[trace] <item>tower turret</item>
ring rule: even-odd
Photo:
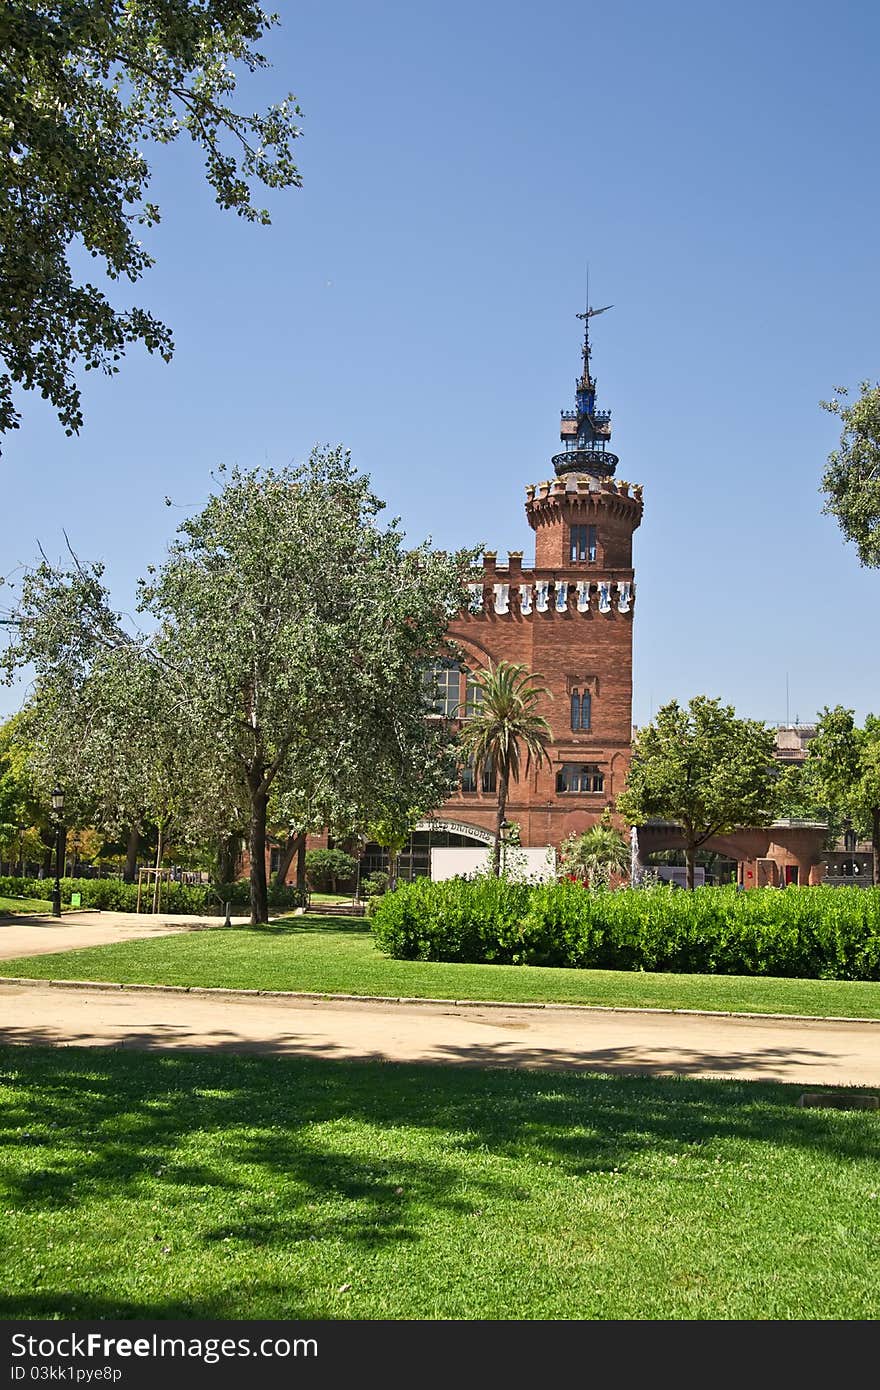
[[[623,787],[631,754],[633,613],[636,600],[632,537],[643,516],[642,487],[614,477],[618,459],[606,448],[611,433],[610,414],[596,410],[596,383],[590,365],[589,320],[603,309],[584,312],[583,369],[576,383],[575,411],[563,413],[561,435],[569,448],[553,459],[556,474],[526,488],[526,518],[536,538],[533,564],[519,551],[509,551],[505,560],[494,550],[484,552],[482,576],[471,583],[469,605],[450,622],[448,636],[458,651],[436,670],[437,688],[433,710],[466,720],[479,708],[479,686],[474,674],[490,662],[512,661],[540,674],[551,696],[541,708],[554,737],[549,762],[510,789],[506,815],[518,823],[524,848],[558,846],[566,838],[597,824]],[[498,812],[493,775],[464,770],[458,792],[445,802],[444,830],[457,833],[476,827],[494,834]]]
[[[560,439],[565,445],[565,452],[553,456],[552,462],[557,475],[579,474],[595,478],[612,477],[620,459],[606,447],[611,437],[611,412],[596,410],[596,393],[597,383],[591,372],[590,359],[589,320],[613,307],[609,305],[599,309],[587,308],[585,312],[576,316],[584,322],[584,340],[582,348],[582,372],[575,384],[575,411],[561,411]]]
[[[607,448],[611,435],[611,412],[596,409],[596,380],[591,372],[590,320],[613,306],[606,306],[576,315],[584,324],[582,371],[575,384],[575,411],[562,411],[560,434],[566,450],[551,457],[557,478],[527,490],[526,514],[530,525],[536,533],[536,565],[541,566],[576,565],[625,572],[627,580],[632,578],[632,536],[642,517],[642,489],[614,478],[619,458]]]

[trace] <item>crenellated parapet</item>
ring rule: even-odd
[[[640,525],[643,511],[643,490],[641,485],[622,480],[568,474],[565,478],[557,478],[526,487],[526,513],[530,524],[535,530],[539,525],[554,524],[581,516],[588,518],[590,514],[615,515],[627,521],[634,530]]]
[[[523,566],[521,552],[508,552],[508,564],[499,563],[496,551],[484,553],[484,575],[482,581],[473,581],[468,586],[470,598],[463,617],[480,618],[490,616],[531,618],[537,615],[631,615],[635,600],[635,584],[633,578],[609,574],[595,578],[577,574],[550,574],[537,568]]]

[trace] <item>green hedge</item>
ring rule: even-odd
[[[203,885],[171,882],[162,884],[161,911],[170,913],[222,915],[226,901],[238,916],[250,903],[249,883],[245,880],[231,884]],[[116,911],[136,911],[138,887],[118,879],[62,878],[61,883],[62,904],[69,905],[72,892],[80,892],[82,907]],[[51,899],[54,879],[36,879],[13,877],[0,877],[0,897]],[[303,905],[303,896],[293,887],[269,888],[269,907],[290,908]],[[141,895],[141,909],[149,912],[152,902],[152,885],[144,884]]]
[[[736,891],[735,887],[701,888],[691,893],[664,886],[595,893],[569,881],[535,887],[489,879],[434,883],[421,878],[376,901],[371,923],[378,945],[388,955],[402,959],[481,963],[491,962],[586,968],[864,980],[880,980],[880,888],[819,887]]]

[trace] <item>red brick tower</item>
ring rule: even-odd
[[[511,787],[507,818],[519,823],[524,846],[557,845],[569,834],[592,826],[622,788],[631,747],[633,589],[632,537],[642,518],[642,487],[615,479],[619,459],[607,448],[611,435],[611,412],[596,409],[596,382],[591,373],[590,319],[604,310],[586,309],[581,374],[576,383],[575,410],[562,412],[560,436],[565,449],[551,458],[555,477],[526,488],[526,517],[536,536],[534,565],[525,563],[521,552],[509,552],[505,563],[492,551],[485,552],[483,584],[473,584],[471,608],[450,623],[449,634],[461,650],[463,661],[439,663],[434,671],[440,682],[435,712],[449,716],[475,694],[466,671],[504,659],[523,664],[543,677],[553,696],[542,711],[553,729],[552,764]],[[435,823],[484,833],[494,827],[495,797],[488,778],[484,788],[466,773],[459,792],[436,814]]]

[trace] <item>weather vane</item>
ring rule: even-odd
[[[585,321],[606,311],[615,306],[609,305],[596,309],[588,307],[585,313],[579,313],[575,316],[581,320]]]

